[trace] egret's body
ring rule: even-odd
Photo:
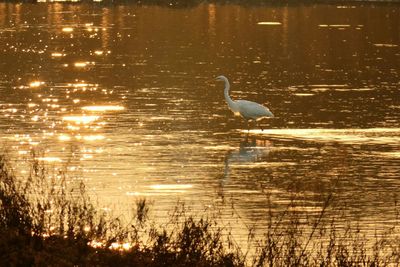
[[[224,81],[225,85],[224,96],[225,94],[225,99],[229,107],[235,115],[242,116],[247,122],[252,121],[258,121],[262,119],[270,117],[274,117],[273,113],[266,107],[262,105],[255,102],[244,100],[239,100],[233,101],[229,95],[230,84],[228,80],[225,76],[219,76],[215,79],[219,81]]]

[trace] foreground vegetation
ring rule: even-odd
[[[164,226],[156,225],[148,216],[149,206],[145,199],[137,200],[131,220],[127,223],[104,212],[96,209],[85,190],[84,184],[79,180],[72,183],[63,171],[50,172],[33,157],[28,177],[18,177],[4,155],[0,155],[0,266],[381,266],[398,265],[400,261],[400,242],[397,222],[383,233],[376,233],[372,240],[361,232],[359,227],[329,214],[332,194],[325,197],[317,216],[306,218],[295,212],[295,201],[284,211],[278,214],[269,211],[270,223],[263,233],[255,235],[249,228],[249,248],[240,248],[234,241],[229,229],[219,226],[217,220],[204,217],[195,217],[187,214],[184,208],[178,207],[171,215],[170,221]]]

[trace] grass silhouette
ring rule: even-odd
[[[400,265],[400,241],[397,221],[384,232],[377,232],[373,238],[364,234],[358,225],[348,221],[331,207],[333,194],[325,196],[317,217],[304,218],[298,211],[295,197],[283,212],[273,212],[271,207],[267,215],[269,219],[268,227],[260,234],[252,235],[249,228],[249,237],[252,247],[243,249],[235,242],[228,228],[220,226],[217,220],[204,216],[199,218],[189,214],[185,210],[184,206],[176,208],[167,226],[156,225],[149,215],[150,205],[146,199],[136,199],[135,212],[128,224],[119,219],[97,209],[89,197],[84,182],[68,183],[68,177],[65,172],[51,173],[33,154],[28,177],[17,177],[5,153],[0,156],[0,266],[385,266]]]

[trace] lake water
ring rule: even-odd
[[[90,192],[96,195],[101,207],[121,213],[128,213],[136,199],[145,197],[152,203],[151,216],[161,220],[175,207],[178,201],[185,202],[196,215],[217,208],[228,224],[243,230],[239,221],[247,225],[264,225],[270,208],[277,210],[285,209],[295,194],[301,201],[300,210],[307,214],[318,214],[324,196],[334,191],[334,202],[343,206],[347,215],[369,229],[379,228],[396,216],[394,205],[400,186],[400,8],[399,4],[251,6],[204,4],[186,8],[129,5],[43,4],[0,3],[0,138],[2,146],[8,148],[18,162],[28,158],[31,148],[41,152],[39,159],[54,167],[66,166],[71,176],[84,179]],[[213,81],[217,75],[225,75],[231,80],[231,98],[252,100],[267,105],[277,117],[262,122],[264,132],[253,125],[248,133],[244,121],[230,112],[224,100],[223,84]]]

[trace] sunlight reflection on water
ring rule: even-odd
[[[379,128],[357,129],[328,129],[278,129],[256,130],[251,130],[250,133],[255,134],[278,136],[288,138],[294,138],[324,142],[338,142],[350,144],[391,144],[398,145],[400,142],[400,128]]]

